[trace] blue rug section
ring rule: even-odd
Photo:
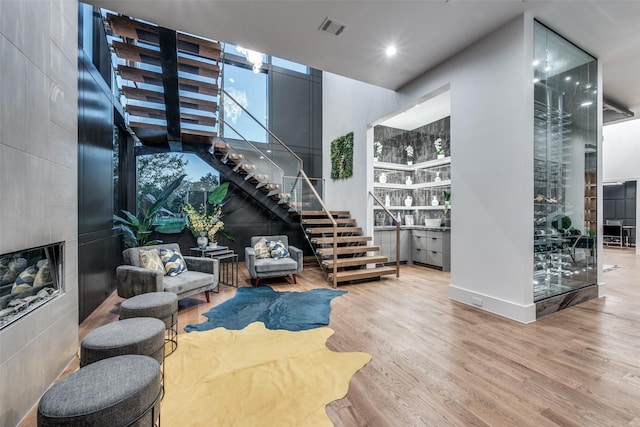
[[[240,287],[233,298],[213,308],[204,314],[209,320],[203,323],[195,325],[187,325],[184,331],[203,331],[219,327],[223,327],[231,330],[241,330],[251,323],[258,321],[263,322],[268,329],[283,329],[291,331],[307,330],[328,325],[331,311],[330,303],[333,298],[345,294],[346,291],[326,289],[315,289],[303,292],[277,292],[268,286],[254,287]]]

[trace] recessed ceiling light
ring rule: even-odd
[[[535,66],[539,65],[540,61],[537,59],[535,59],[532,64],[534,66]]]
[[[388,56],[393,56],[397,52],[396,47],[392,45],[386,48],[385,53]]]
[[[566,81],[570,81],[571,80],[571,76],[566,76],[565,79]]]

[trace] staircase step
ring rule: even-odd
[[[257,186],[261,191],[266,192],[276,191],[280,189],[280,184],[272,183],[265,183],[258,186]],[[257,174],[256,177],[258,176]]]
[[[321,210],[307,210],[301,212],[301,215],[306,217],[307,216],[328,216],[325,211]],[[348,211],[330,211],[331,215],[335,217],[336,216],[350,216],[350,212]]]
[[[122,65],[118,65],[117,70],[121,77],[126,80],[154,85],[159,89],[163,87],[162,74],[148,70]],[[182,77],[178,78],[180,89],[183,90],[206,95],[217,96],[218,92],[218,84],[206,82]]]
[[[126,86],[122,88],[122,92],[128,100],[138,100],[153,103],[163,104],[165,103],[163,91],[157,91]],[[188,108],[196,110],[205,111],[213,113],[217,113],[217,102],[193,98],[184,96],[180,96],[180,106],[184,108]]]
[[[337,261],[337,268],[356,266],[369,264],[373,264],[384,263],[388,262],[388,258],[384,256],[360,256],[362,257],[339,258]],[[334,260],[332,259],[330,260],[325,260],[322,262],[325,267],[329,269],[333,269]]]
[[[359,245],[357,246],[350,246],[338,247],[336,252],[338,255],[349,254],[353,254],[371,252],[375,252],[380,251],[380,246],[373,246]],[[333,256],[333,247],[328,247],[326,248],[318,248],[315,252],[320,256]]]
[[[396,274],[396,270],[395,267],[375,267],[377,268],[364,269],[352,270],[337,272],[336,277],[338,283],[378,277],[388,275]],[[332,280],[332,274],[329,274],[330,280]]]
[[[157,45],[159,41],[158,30],[157,26],[134,20],[124,16],[108,14],[107,21],[114,34],[131,39],[155,44]],[[179,51],[201,56],[208,59],[219,61],[221,52],[221,47],[219,43],[209,40],[177,32],[177,46]]]
[[[268,196],[274,200],[278,200],[287,199],[291,198],[291,193],[276,193]]]
[[[211,126],[211,127],[215,126],[217,122],[215,117],[205,116],[200,115],[196,114],[181,112],[180,116],[182,120],[186,122],[191,124],[195,124],[203,126]]]
[[[131,116],[151,118],[155,119],[166,120],[165,109],[160,109],[130,104],[125,107],[125,109]]]
[[[207,143],[210,144],[211,142],[211,138],[215,138],[218,134],[216,132],[204,131],[205,130],[183,128],[181,130],[183,138],[189,139],[189,136],[202,137],[207,137]],[[129,124],[133,129],[137,128],[152,129],[162,131],[166,133],[166,126],[153,123],[140,122],[133,120],[129,120]]]
[[[321,225],[332,224],[331,219],[327,218],[317,218],[313,219],[303,219],[301,224],[310,225]],[[334,220],[338,225],[343,224],[354,224],[356,223],[355,219],[351,218],[338,218]]]
[[[306,228],[306,232],[309,234],[322,234],[333,233],[333,227],[319,227],[317,228]],[[337,233],[362,233],[362,227],[351,227],[341,226],[337,228]]]
[[[337,244],[346,243],[366,242],[372,240],[372,236],[338,236],[336,240]],[[311,238],[310,240],[312,244],[333,244],[333,237],[320,237],[316,238]]]

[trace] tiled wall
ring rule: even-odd
[[[59,241],[65,241],[64,264],[64,278],[65,294],[4,329],[0,333],[0,426],[16,425],[72,358],[77,346],[78,331],[77,266],[77,2],[73,0],[0,0],[0,225],[0,254]]]
[[[445,152],[445,156],[450,156],[450,117],[446,117],[410,131],[382,126],[376,126],[374,129],[374,141],[380,142],[383,147],[380,161],[394,163],[406,163],[407,158],[406,147],[411,145],[414,149],[414,163],[436,159],[437,151],[432,143],[438,138],[442,138],[442,147]]]

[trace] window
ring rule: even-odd
[[[246,139],[252,142],[267,143],[267,132],[248,115],[239,105],[249,111],[263,126],[267,127],[267,75],[263,73],[255,73],[250,69],[226,63],[224,69],[223,89],[236,101],[224,97],[223,104],[221,131],[223,137],[239,139]]]
[[[279,67],[289,70],[304,74],[309,74],[309,67],[305,65],[301,64],[278,57],[272,56],[271,59],[271,65]]]

